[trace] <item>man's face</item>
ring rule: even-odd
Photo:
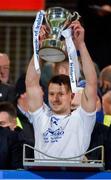
[[[11,123],[10,122],[10,118],[8,113],[6,112],[0,112],[0,126],[3,127],[10,127]]]
[[[50,84],[48,90],[48,96],[49,104],[51,108],[54,113],[64,115],[70,113],[71,109],[71,95],[72,95],[71,91],[68,91],[66,85],[62,84],[62,85],[51,83]]]
[[[10,64],[9,60],[7,56],[5,58],[5,55],[0,55],[0,80],[5,83],[8,82],[9,78]]]

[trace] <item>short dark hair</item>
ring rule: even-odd
[[[48,88],[51,82],[52,83],[62,85],[66,85],[68,89],[68,91],[71,90],[70,79],[68,75],[60,74],[61,75],[57,75],[51,78],[48,84]]]
[[[4,101],[5,102],[0,102],[0,114],[2,112],[6,112],[12,117],[16,117],[17,115],[16,109],[14,105],[10,102]]]

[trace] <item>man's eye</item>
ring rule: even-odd
[[[60,96],[64,95],[64,93],[60,92],[62,93],[59,93]]]
[[[9,70],[9,66],[0,66],[0,69]]]
[[[53,96],[55,94],[53,93],[49,93],[50,96]]]
[[[5,70],[9,70],[9,67],[4,67]]]

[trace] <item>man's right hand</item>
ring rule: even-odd
[[[49,31],[47,27],[45,26],[47,25],[42,25],[40,31],[39,35],[40,47],[42,42],[42,41],[48,37]]]

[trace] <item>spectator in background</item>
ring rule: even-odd
[[[104,117],[104,124],[107,126],[111,126],[111,90],[108,91],[103,95],[102,100],[103,98],[103,103]]]
[[[101,70],[99,80],[99,84],[101,89],[102,95],[103,106],[104,114],[104,125],[108,126],[109,128],[107,142],[107,166],[110,170],[111,168],[111,154],[110,156],[111,152],[111,65],[109,65],[105,67]],[[108,21],[108,25],[109,23],[111,21]],[[110,2],[111,4],[111,1]],[[105,28],[106,30],[106,27]],[[109,34],[108,35],[109,37]]]
[[[60,74],[64,74],[69,75],[69,61],[70,60],[66,59],[63,61],[55,63],[55,66],[54,71],[55,75]],[[79,64],[80,71],[80,75],[79,79],[84,79],[84,73],[83,75],[82,68],[81,59],[79,51],[77,51],[78,60]]]
[[[48,106],[48,97],[47,94],[48,96],[47,87],[48,83],[50,79],[53,75],[54,71],[54,63],[43,62],[43,60],[40,60],[41,64],[41,75],[40,84],[42,87],[44,94],[44,101]]]
[[[22,146],[20,142],[19,143],[18,134],[14,131],[12,131],[8,128],[6,128],[0,127],[0,169],[5,169],[3,170],[10,169],[18,169],[23,168],[22,157]]]
[[[102,96],[104,94],[109,90],[111,90],[111,65],[109,65],[105,67],[100,71],[99,80],[99,85],[101,90]]]
[[[104,114],[104,123],[105,125],[110,126],[111,124],[111,65],[109,65],[105,67],[100,71],[99,80],[99,85],[102,95],[103,106],[104,112],[105,116]]]
[[[19,134],[15,129],[17,128],[16,117],[16,111],[14,107],[11,103],[7,102],[1,102],[0,105],[0,169],[12,169],[23,168],[22,158],[23,150],[22,145],[23,147],[23,141],[20,141],[19,138]]]
[[[15,103],[17,112],[17,116],[19,119],[23,128],[23,129],[25,136],[33,147],[34,145],[34,132],[32,124],[30,122],[30,116],[28,112],[28,107],[27,96],[26,92],[25,77],[25,73],[23,73],[18,79],[15,86],[16,88],[16,99]]]
[[[10,60],[7,54],[3,53],[0,53],[0,78],[1,82],[6,83],[10,82],[9,81],[10,69]]]
[[[4,101],[5,102],[1,102],[0,105],[0,126],[6,128],[4,127],[9,127],[10,129],[10,130],[14,131],[14,130],[17,126],[19,124],[17,119],[15,118],[17,118],[16,111],[16,110],[12,103]]]
[[[6,101],[14,103],[16,95],[15,88],[13,85],[6,83],[4,83],[0,82],[0,102]]]
[[[10,60],[7,54],[3,53],[0,53],[0,103],[1,101],[5,101],[14,102],[15,100],[15,87],[9,83],[10,67]]]
[[[0,126],[4,128],[8,127],[11,131],[13,131],[17,133],[19,142],[21,145],[21,150],[23,153],[23,144],[30,144],[28,145],[34,146],[34,144],[32,144],[32,140],[30,136],[30,132],[28,127],[27,130],[27,134],[26,131],[25,132],[24,128],[21,121],[17,116],[16,108],[15,107],[12,103],[8,102],[1,102],[0,105]],[[26,149],[26,157],[30,157],[33,158],[34,154],[33,156],[33,151],[29,149]],[[33,141],[34,143],[34,138]],[[29,136],[28,134],[29,132]]]
[[[65,61],[55,63],[55,75],[62,74],[69,75],[69,61],[67,60],[63,60]]]

